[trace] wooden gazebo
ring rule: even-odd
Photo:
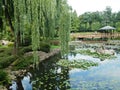
[[[114,30],[117,29],[111,26],[105,26],[101,28],[97,31],[102,33],[101,36],[103,38],[113,38],[114,36]]]

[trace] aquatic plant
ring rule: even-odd
[[[100,81],[96,81],[90,80],[92,81],[81,81],[77,83],[73,81],[72,84],[71,88],[72,87],[77,86],[73,89],[71,90],[114,90],[112,89],[117,90],[119,90],[119,84],[120,82],[108,80]],[[116,86],[117,86],[117,87],[116,88]],[[80,89],[77,89],[78,88]]]
[[[74,52],[86,55],[94,56],[92,57],[96,58],[100,58],[102,60],[114,58],[116,57],[113,55],[106,54],[102,54],[95,52],[93,52],[88,49],[86,50],[82,50],[74,51]]]
[[[71,61],[67,60],[59,60],[59,62],[57,64],[61,66],[72,68],[78,68],[83,69],[87,69],[92,66],[97,66],[99,64],[97,63],[92,61],[84,60],[80,60],[76,61],[76,60]]]

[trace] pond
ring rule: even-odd
[[[119,90],[120,80],[120,54],[118,54],[116,59],[114,60],[109,60],[101,61],[100,65],[99,65],[96,67],[91,67],[91,68],[87,70],[75,69],[69,71],[70,80],[71,88],[74,90]]]
[[[98,63],[98,66],[94,66],[87,68],[89,69],[73,68],[65,67],[57,64],[58,62],[58,60],[54,59],[56,58],[49,60],[44,61],[39,65],[39,69],[35,69],[32,73],[31,83],[29,85],[27,84],[23,86],[26,87],[27,87],[25,90],[27,90],[28,86],[30,88],[30,86],[34,90],[120,90],[119,88],[120,82],[120,54],[118,50],[115,56],[117,58],[107,59],[103,61],[102,62],[99,58],[95,58],[89,55],[86,55],[78,53],[71,54],[70,52],[67,57],[67,58],[69,61],[76,60],[80,60],[80,59],[93,61]],[[77,48],[75,47],[76,50],[83,49],[92,48],[90,47],[85,48],[81,47]],[[29,89],[29,90],[33,90],[31,89]],[[93,46],[92,47],[93,49]]]

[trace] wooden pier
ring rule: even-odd
[[[107,33],[100,33],[96,32],[98,33],[91,32],[89,33],[71,33],[71,38],[73,38],[77,40],[83,40],[92,39],[90,40],[99,39],[104,39],[104,38],[108,39],[115,38],[119,38],[120,37],[120,33],[113,33],[115,34]]]

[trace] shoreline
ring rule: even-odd
[[[9,76],[11,83],[14,79],[16,82],[17,78],[18,77],[22,78],[27,72],[29,72],[30,69],[35,67],[32,66],[34,65],[30,65],[24,69],[21,69],[13,71],[12,68],[13,67],[15,66],[11,64],[8,68],[5,69],[5,70],[8,74],[8,78]],[[60,49],[54,49],[52,50],[48,53],[40,51],[38,51],[38,54],[40,58],[39,57],[39,62],[37,63],[40,63],[45,60],[49,60],[48,59],[55,56],[56,55],[60,54]],[[25,57],[33,55],[33,52],[27,52],[29,53],[25,53],[24,56]],[[1,86],[0,89],[1,90],[8,90],[5,86]],[[14,62],[13,61],[13,63],[14,63]]]

